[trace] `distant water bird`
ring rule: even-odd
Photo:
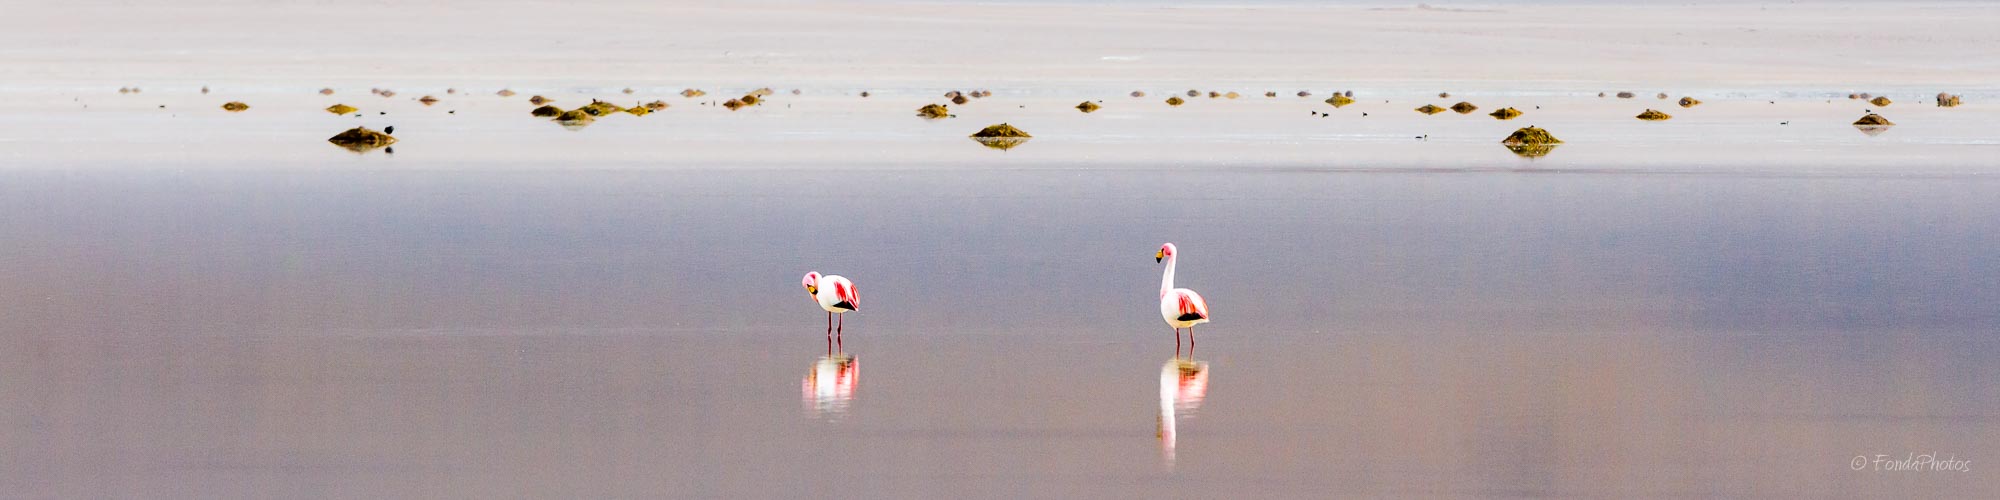
[[[821,276],[817,271],[806,273],[801,284],[823,310],[828,311],[828,336],[838,336],[844,326],[844,313],[858,310],[858,294],[853,283],[846,278],[836,275]],[[835,326],[835,316],[840,316],[839,326]]]
[[[1189,346],[1191,351],[1195,342],[1192,328],[1196,325],[1209,322],[1210,314],[1204,299],[1197,293],[1189,289],[1173,287],[1178,253],[1175,244],[1165,243],[1156,254],[1156,262],[1164,261],[1166,265],[1163,275],[1160,293],[1160,310],[1163,318],[1167,324],[1175,329],[1177,352],[1180,341],[1180,329],[1184,328],[1188,329]]]
[[[1788,125],[1789,123],[1789,121],[1783,121],[1785,122],[1781,122],[1780,125]]]
[[[387,134],[393,135],[394,131],[394,127],[392,126],[388,126],[384,128],[384,133]]]
[[[1368,113],[1364,112],[1363,111],[1362,116],[1366,117],[1367,115],[1368,117]]]

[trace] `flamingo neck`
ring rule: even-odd
[[[1177,255],[1168,255],[1163,276],[1160,292],[1160,296],[1165,297],[1173,288]]]

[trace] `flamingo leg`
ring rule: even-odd
[[[1181,351],[1180,329],[1175,327],[1174,332],[1176,336],[1176,359],[1178,359],[1180,355]]]
[[[840,319],[838,326],[836,327],[835,334],[836,343],[844,353],[844,336],[841,331],[844,330],[844,314],[840,315],[838,315]]]
[[[1188,341],[1189,347],[1188,354],[1190,359],[1193,358],[1195,346],[1195,339],[1193,327],[1188,327]]]

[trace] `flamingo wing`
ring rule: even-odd
[[[836,306],[851,310],[858,310],[858,292],[853,284],[849,280],[841,279],[834,282],[834,290],[837,303]]]
[[[1185,321],[1205,320],[1209,319],[1209,313],[1204,299],[1194,291],[1185,289],[1180,289],[1175,291],[1177,296],[1177,310],[1179,314],[1176,320]]]

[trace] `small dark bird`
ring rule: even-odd
[[[1788,125],[1789,123],[1789,121],[1785,121],[1780,123],[1782,125]]]
[[[393,135],[394,131],[394,127],[392,126],[387,126],[384,130],[385,135],[386,134]]]
[[[379,115],[386,115],[386,112],[379,112]]]
[[[1364,112],[1363,111],[1362,116],[1366,117],[1367,115],[1368,117],[1368,113]]]
[[[1541,109],[1540,106],[1535,106],[1535,109]]]
[[[393,155],[394,153],[393,147],[389,147],[384,149],[384,153]]]

